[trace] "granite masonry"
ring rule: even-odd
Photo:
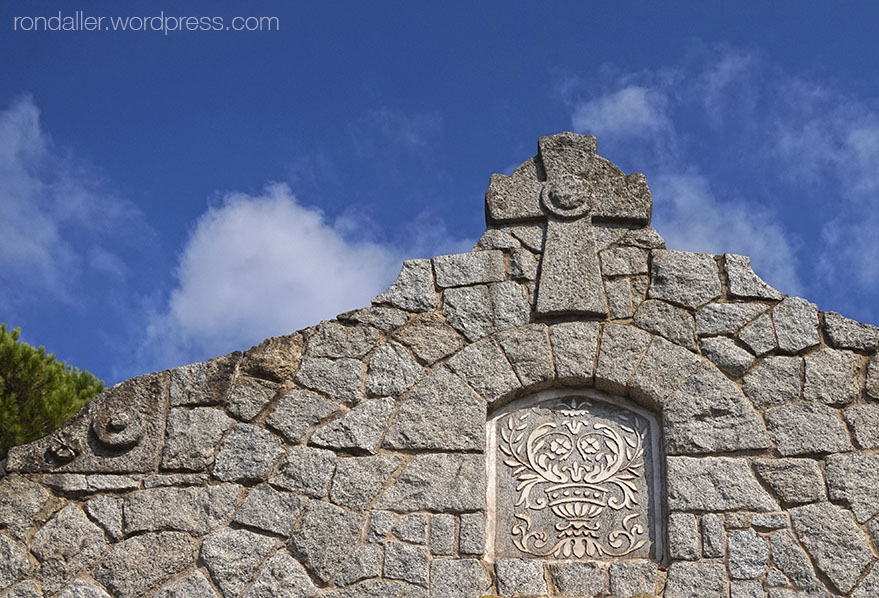
[[[0,598],[238,598],[391,598],[568,597],[763,598],[876,597],[879,591],[879,329],[819,309],[806,299],[784,296],[756,276],[747,257],[671,251],[649,225],[653,203],[643,175],[627,175],[597,154],[595,138],[565,133],[539,139],[538,154],[509,175],[493,175],[486,196],[487,231],[470,253],[404,262],[398,279],[369,306],[244,351],[129,380],[107,390],[51,436],[11,451],[0,472]]]

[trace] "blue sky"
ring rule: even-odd
[[[236,3],[221,1],[176,3],[6,0],[0,10],[0,319],[23,330],[23,338],[110,382],[236,350],[364,305],[395,277],[401,259],[467,250],[483,231],[483,196],[490,173],[507,171],[535,153],[537,137],[569,129],[598,136],[599,152],[628,172],[643,171],[654,194],[654,225],[675,249],[751,254],[755,269],[776,287],[863,321],[879,324],[879,46],[874,31],[879,5],[866,2],[506,2]],[[14,17],[58,14],[108,17],[145,16],[277,16],[278,31],[80,31],[15,31]]]

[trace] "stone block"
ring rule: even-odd
[[[431,261],[426,259],[404,261],[400,272],[397,278],[387,290],[377,296],[372,300],[373,304],[378,305],[386,304],[410,312],[425,312],[435,310],[438,306]]]
[[[742,378],[755,360],[754,356],[748,351],[738,346],[735,341],[727,337],[718,336],[703,338],[701,345],[703,354],[723,371],[734,378]]]
[[[182,531],[194,536],[202,536],[221,526],[228,525],[237,509],[239,500],[239,487],[226,484],[202,487],[182,488],[156,488],[143,490],[127,495],[124,500],[124,531],[126,535],[147,531]]]
[[[278,383],[245,376],[239,376],[231,392],[227,405],[227,412],[242,421],[252,421],[272,399],[280,388]]]
[[[694,308],[705,304],[721,295],[721,284],[717,264],[712,255],[659,249],[652,252],[653,258],[651,268],[651,283],[649,298],[660,299],[686,307]]]
[[[229,355],[172,369],[170,373],[170,406],[220,405],[226,402],[242,356],[238,351]]]
[[[24,539],[25,534],[32,524],[37,515],[49,500],[49,494],[44,488],[20,475],[12,474],[0,479],[0,528],[5,528],[14,536],[19,539]]]
[[[428,313],[414,317],[407,325],[393,332],[393,338],[410,348],[420,360],[429,365],[454,353],[463,347],[464,341],[459,333],[446,323],[441,315],[434,313]]]
[[[393,529],[393,533],[398,539],[411,544],[425,544],[427,540],[427,516],[424,514],[417,513],[405,516]]]
[[[154,598],[219,598],[219,594],[213,588],[208,580],[201,571],[195,571],[174,582],[156,594]]]
[[[350,405],[359,402],[363,397],[361,377],[362,366],[361,361],[354,359],[343,359],[333,360],[321,358],[304,358],[301,363],[300,368],[296,376],[296,382],[307,388],[321,393],[335,401]]]
[[[447,367],[466,382],[486,400],[491,404],[521,387],[521,383],[512,368],[507,358],[501,349],[492,338],[486,338],[469,345],[448,360]]]
[[[315,358],[347,358],[360,359],[375,346],[380,336],[380,332],[371,326],[357,325],[352,326],[333,321],[325,321],[318,325],[315,332],[308,340],[305,355]]]
[[[329,496],[331,501],[339,505],[355,511],[363,511],[378,495],[385,486],[389,478],[398,468],[402,462],[402,458],[395,455],[382,455],[373,457],[345,457],[338,460],[335,475]]]
[[[653,299],[648,299],[640,304],[634,315],[633,323],[644,330],[661,336],[676,344],[693,351],[698,349],[695,338],[695,323],[694,316],[687,310],[665,302]]]
[[[781,455],[788,456],[841,452],[852,450],[845,427],[836,410],[819,403],[807,402],[800,402],[773,408],[765,412],[764,416],[769,434]]]
[[[486,285],[448,289],[443,293],[443,312],[448,322],[458,331],[472,342],[493,332],[525,324],[530,320],[530,307],[524,288],[520,284],[513,282],[500,282]]]
[[[879,399],[879,353],[870,360],[867,370],[866,383],[865,388],[867,395],[875,399]]]
[[[395,405],[393,398],[369,399],[362,402],[340,417],[319,427],[310,438],[310,443],[317,446],[337,450],[344,450],[361,451],[371,454],[375,453],[386,429]]]
[[[236,422],[218,409],[210,407],[198,407],[193,409],[171,409],[167,418],[166,431],[166,438],[162,454],[161,468],[165,469],[201,471],[213,464],[215,451],[222,437]]]
[[[826,500],[826,493],[824,477],[820,467],[816,461],[809,459],[757,459],[753,461],[755,472],[770,488],[775,496],[784,503],[801,504]]]
[[[829,345],[833,347],[868,352],[874,352],[879,350],[879,327],[861,323],[834,312],[825,312],[824,317],[824,330]]]
[[[325,583],[337,573],[358,544],[366,520],[364,516],[322,501],[312,500],[307,505],[298,528],[293,534],[288,546],[292,554],[310,571]]]
[[[336,455],[328,450],[309,447],[294,446],[288,449],[284,462],[278,472],[271,477],[270,484],[301,494],[316,498],[326,497],[329,491],[330,483],[336,467],[337,461]]]
[[[347,586],[368,578],[380,576],[384,556],[382,547],[376,544],[363,544],[356,549],[334,580],[335,585],[340,586]]]
[[[287,554],[279,551],[269,559],[248,591],[244,594],[244,598],[311,598],[317,594],[317,590],[301,564]]]
[[[405,466],[403,470],[392,485],[383,492],[375,506],[379,509],[386,509],[403,512],[420,511],[457,513],[480,510],[485,507],[485,471],[484,456],[480,454],[423,454],[414,456]]]
[[[433,559],[430,564],[430,598],[459,598],[473,596],[481,596],[487,593],[491,585],[491,581],[481,563],[474,559]]]
[[[460,524],[459,553],[466,555],[483,555],[485,546],[485,531],[486,523],[485,516],[481,513],[468,513],[460,515]]]
[[[474,246],[473,251],[498,249],[499,250],[508,250],[522,247],[520,241],[506,230],[495,228],[488,228]]]
[[[543,565],[540,561],[520,559],[504,559],[496,561],[495,569],[498,591],[502,594],[510,596],[517,595],[542,595],[548,593],[547,584],[544,575]]]
[[[769,537],[773,564],[796,586],[807,591],[816,591],[823,590],[823,586],[819,582],[813,567],[808,557],[798,544],[791,533],[785,530],[772,533]]]
[[[624,395],[631,375],[635,370],[650,342],[652,335],[631,326],[614,324],[605,324],[602,330],[599,353],[596,371],[596,386],[613,394]]]
[[[505,277],[505,268],[503,252],[498,250],[486,250],[467,253],[437,256],[433,258],[437,286],[443,288],[476,285],[503,281]]]
[[[249,424],[238,424],[230,430],[222,444],[213,467],[213,476],[222,481],[259,481],[266,480],[283,454],[280,440],[269,431]]]
[[[670,558],[677,560],[699,560],[700,554],[698,522],[695,515],[688,513],[673,513],[668,516],[668,547]]]
[[[630,280],[625,278],[605,280],[605,291],[607,299],[609,313],[612,320],[632,318],[634,312],[633,299]]]
[[[74,580],[57,598],[110,598],[110,595],[98,586],[82,580]],[[32,593],[21,594],[21,598],[41,598],[42,594],[38,593],[34,589]],[[6,598],[14,598],[18,595],[15,593],[15,589],[21,586],[16,586],[10,593],[6,595]],[[210,597],[213,598],[215,594]]]
[[[670,565],[664,596],[668,598],[728,598],[728,583],[725,565],[714,563],[674,562]]]
[[[668,504],[670,509],[687,512],[724,511],[746,510],[757,511],[777,511],[778,506],[774,499],[764,490],[754,477],[746,459],[727,457],[667,457]]]
[[[632,396],[649,404],[660,405],[670,396],[680,389],[689,378],[695,373],[702,363],[696,355],[684,348],[673,344],[661,337],[654,337],[647,351],[641,360],[630,382],[630,392]]]
[[[732,254],[724,254],[730,296],[738,298],[781,300],[784,296],[765,282],[753,271],[750,257]]]
[[[94,578],[104,586],[112,596],[120,598],[133,598],[145,595],[191,565],[195,560],[195,548],[183,532],[159,532],[135,536],[113,545],[94,571]]]
[[[389,342],[381,345],[374,351],[369,360],[365,385],[366,393],[371,396],[394,396],[404,393],[425,375],[425,371],[409,354],[405,348],[394,342]]]
[[[762,356],[778,347],[778,342],[771,318],[768,314],[763,314],[740,330],[737,338],[742,342],[757,356]]]
[[[538,269],[539,262],[533,253],[526,249],[514,249],[511,254],[510,259],[510,277],[515,280],[522,280],[533,281],[537,279]]]
[[[380,330],[385,333],[390,333],[403,326],[408,322],[408,316],[405,312],[396,308],[386,307],[368,307],[362,309],[346,312],[337,316],[337,318],[340,322],[370,325]]]
[[[496,337],[523,386],[554,380],[555,372],[552,356],[550,352],[549,339],[546,326],[541,324],[533,324],[501,332]]]
[[[60,590],[80,572],[94,566],[108,547],[102,530],[89,519],[78,505],[70,503],[61,510],[36,533],[29,543],[29,549],[38,558],[40,563],[36,575],[44,590],[51,593]],[[4,553],[10,557],[10,572],[21,571],[27,559],[22,560],[23,554],[18,546],[0,535],[0,554]],[[11,573],[6,573],[7,578],[12,577]],[[28,571],[31,565],[27,564]]]
[[[796,357],[770,356],[762,360],[754,370],[750,372],[744,377],[742,387],[745,394],[758,409],[763,409],[796,401],[801,397],[802,387],[802,372],[803,362],[802,358]]]
[[[730,577],[734,579],[756,579],[765,573],[768,566],[769,552],[767,542],[752,529],[731,531],[728,535],[728,564]]]
[[[394,417],[383,442],[384,447],[394,449],[463,450],[484,450],[485,438],[484,424],[486,412],[486,402],[459,378],[445,368],[438,368],[415,387],[403,401]]]
[[[599,332],[599,325],[595,322],[567,322],[549,326],[550,340],[558,379],[562,381],[575,381],[592,383],[593,379]]]
[[[762,303],[711,303],[701,308],[697,313],[695,319],[698,336],[705,336],[722,335],[733,336],[744,326],[766,310],[767,306]]]
[[[879,405],[871,403],[848,407],[844,410],[843,414],[855,441],[859,448],[864,449],[875,449],[879,448]]]
[[[16,542],[4,534],[0,533],[0,592],[31,574],[33,570],[33,566],[29,560],[27,551]],[[64,577],[68,577],[69,573],[65,574],[63,564],[55,568]],[[51,546],[45,546],[44,554],[53,555]],[[53,584],[60,588],[66,580]],[[92,560],[96,557],[92,555]]]
[[[644,274],[648,274],[648,252],[643,249],[632,246],[607,249],[600,253],[602,272],[603,276],[607,277],[614,276],[624,276]]]
[[[234,518],[234,522],[278,535],[289,537],[294,524],[299,517],[302,511],[304,500],[289,492],[281,491],[266,485],[261,485],[251,489]]]
[[[842,593],[850,592],[866,569],[872,562],[874,557],[864,533],[856,524],[851,514],[840,507],[827,503],[816,503],[789,509],[793,528],[802,545],[809,554],[817,567],[833,584]]]
[[[123,536],[123,505],[124,499],[105,496],[97,496],[86,501],[84,508],[89,517],[94,521],[100,525],[113,541],[119,541]]]
[[[726,553],[726,535],[723,516],[715,513],[709,513],[701,516],[701,529],[702,553],[705,558],[723,558]]]
[[[269,413],[266,422],[268,426],[280,433],[287,441],[296,444],[300,443],[312,427],[341,410],[338,404],[332,402],[310,391],[295,389],[282,396],[275,408]]]
[[[851,404],[860,398],[862,385],[861,364],[859,356],[853,352],[823,348],[805,357],[805,376],[803,392],[805,399],[836,406]]]
[[[612,596],[633,596],[641,594],[653,595],[656,590],[658,570],[657,564],[652,562],[623,562],[611,562],[609,569],[609,588]]]
[[[224,596],[240,596],[253,579],[262,563],[275,547],[275,543],[272,539],[248,530],[227,528],[222,528],[207,537],[201,545],[200,558]]]
[[[455,540],[456,525],[454,516],[447,514],[438,514],[431,517],[430,523],[429,542],[431,554],[438,556],[450,556],[454,554],[456,541]]]
[[[789,353],[798,353],[820,343],[818,331],[818,311],[816,305],[802,298],[796,297],[788,297],[773,308],[772,313],[779,349]]]
[[[607,563],[587,562],[574,562],[568,561],[550,563],[548,567],[550,576],[554,587],[560,596],[602,595],[608,593],[608,567]]]
[[[825,472],[830,500],[848,505],[859,523],[864,523],[879,513],[879,455],[875,454],[855,453],[828,455],[825,464]]]
[[[429,561],[428,552],[425,547],[416,546],[395,542],[387,542],[385,546],[383,573],[385,578],[396,579],[423,586],[428,586],[428,565]]]

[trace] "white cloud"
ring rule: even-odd
[[[329,222],[320,211],[300,204],[286,184],[269,184],[259,196],[229,192],[199,218],[179,259],[176,288],[171,295],[165,312],[157,316],[149,328],[144,360],[154,367],[166,367],[194,359],[200,359],[247,347],[267,337],[288,333],[351,309],[368,305],[371,298],[386,288],[398,272],[402,256],[388,247],[372,242],[351,242],[340,228],[341,222]],[[344,226],[351,226],[350,219],[346,217]]]
[[[131,203],[115,197],[102,188],[101,179],[86,166],[75,161],[68,153],[57,150],[41,125],[39,111],[31,97],[22,97],[0,113],[0,302],[10,305],[20,304],[38,296],[52,295],[56,300],[72,302],[81,286],[83,277],[90,272],[105,272],[112,262],[112,270],[118,274],[124,267],[109,245],[119,238],[118,231],[125,229],[128,236],[144,231],[139,213]]]
[[[720,201],[713,194],[707,180],[701,175],[663,175],[653,181],[654,209],[654,225],[666,239],[669,248],[690,251],[714,253],[737,253],[751,256],[753,269],[769,283],[784,293],[799,294],[801,286],[795,267],[795,246],[779,223],[777,216],[753,204],[741,201]]]
[[[629,85],[615,91],[587,100],[576,107],[572,116],[572,126],[578,131],[598,136],[607,135],[630,137],[653,137],[670,129],[670,122],[665,112],[667,99],[664,93],[655,89],[637,85]]]

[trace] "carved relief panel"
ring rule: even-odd
[[[495,558],[543,558],[555,560],[662,559],[662,550],[659,432],[656,418],[650,413],[625,401],[592,391],[549,391],[508,406],[489,420],[489,504],[492,510],[489,527],[489,554]]]

